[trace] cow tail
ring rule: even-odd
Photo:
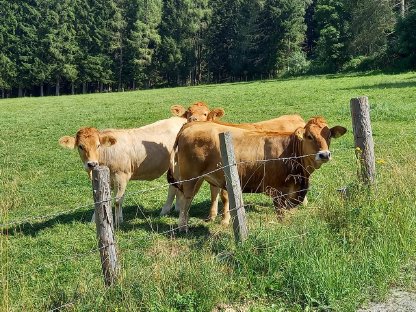
[[[173,173],[171,168],[169,168],[167,172],[167,179],[168,183],[181,191],[183,191],[182,185],[174,178]]]

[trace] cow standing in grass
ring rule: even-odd
[[[223,109],[215,109],[210,111],[206,104],[198,101],[186,110],[180,105],[171,106],[171,111],[176,116],[138,128],[126,129],[109,129],[101,131],[91,127],[80,128],[75,136],[65,136],[60,138],[59,144],[64,147],[78,150],[85,169],[91,178],[92,169],[99,165],[107,166],[110,171],[111,187],[116,191],[115,206],[115,223],[117,227],[123,221],[122,204],[126,187],[129,180],[152,180],[158,178],[166,172],[169,166],[171,153],[178,133],[182,126],[189,121],[207,121],[222,117],[224,113]],[[175,195],[176,191],[174,187],[169,186],[169,196]]]
[[[293,115],[283,115],[279,117],[268,120],[252,123],[231,124],[231,123],[216,122],[216,124],[249,130],[282,132],[292,132],[300,127],[304,127],[306,123],[300,115],[295,114]],[[211,184],[210,186],[211,194],[211,205],[209,215],[206,221],[211,221],[215,219],[218,214],[218,199],[220,194],[223,204],[223,212],[221,224],[228,225],[229,221],[229,216],[226,212],[229,208],[229,203],[227,191]],[[162,209],[161,214],[162,215],[169,213],[172,204],[169,200]],[[195,187],[195,193],[197,193],[204,179],[200,178]],[[170,177],[170,182],[176,181]],[[176,205],[175,209],[179,212],[179,209]],[[168,179],[171,173],[168,173]],[[169,198],[173,201],[172,197]]]
[[[179,186],[180,191],[177,196],[177,204],[180,210],[179,221],[179,227],[183,230],[187,230],[190,205],[195,194],[198,181],[194,177],[201,177],[212,185],[225,189],[226,183],[223,170],[216,170],[222,166],[219,139],[219,134],[223,132],[230,132],[232,135],[237,167],[242,186],[242,191],[246,193],[265,193],[272,196],[274,205],[280,215],[283,209],[295,207],[303,202],[309,187],[309,176],[324,163],[331,159],[331,154],[329,150],[330,140],[344,135],[346,131],[345,127],[337,126],[330,128],[322,117],[311,118],[304,127],[300,127],[291,133],[286,133],[248,130],[228,125],[223,125],[212,122],[187,124],[178,135],[176,146],[177,149],[173,158],[176,163],[173,167],[173,178],[184,181]],[[229,211],[224,211],[227,220],[230,220]]]

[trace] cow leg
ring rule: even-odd
[[[167,215],[170,211],[177,192],[177,188],[172,185],[169,185],[168,192],[168,196],[166,201],[160,213],[160,217],[161,216]]]
[[[190,208],[195,192],[194,192],[199,181],[192,180],[194,181],[183,182],[183,192],[177,192],[176,206],[180,209],[179,216],[178,226],[180,231],[184,231],[187,232],[188,230],[189,212]]]
[[[222,189],[221,190],[220,194],[223,205],[223,212],[221,224],[227,226],[228,226],[231,218],[230,215],[229,206],[229,202],[228,193],[226,190]]]
[[[194,197],[196,193],[197,194],[204,180],[203,179],[199,179],[199,181],[198,179],[195,185],[195,188],[193,193],[193,197]],[[180,209],[176,203],[175,204],[175,212],[180,212]]]
[[[218,213],[218,200],[220,189],[220,188],[210,184],[211,200],[211,204],[209,216],[208,215],[207,221],[214,221]]]
[[[117,191],[115,201],[115,214],[114,218],[115,222],[115,227],[118,228],[119,226],[123,221],[122,204],[124,199],[124,195],[127,184],[129,178],[127,174],[116,174],[115,177],[114,185],[115,185]]]

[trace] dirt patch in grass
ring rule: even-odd
[[[382,303],[372,303],[367,307],[363,309],[359,309],[358,312],[399,312],[397,311],[404,312],[412,312],[416,311],[416,293],[409,292],[396,289],[390,293],[387,301]]]

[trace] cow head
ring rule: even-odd
[[[220,118],[224,115],[224,111],[222,108],[218,108],[211,110],[208,107],[204,102],[196,102],[190,106],[187,110],[181,105],[174,105],[170,108],[173,115],[181,117],[186,118],[188,122],[195,121],[213,121]]]
[[[99,151],[101,147],[108,147],[116,143],[116,140],[113,136],[100,133],[97,129],[88,127],[79,129],[75,136],[76,137],[66,136],[62,137],[58,140],[60,145],[66,148],[73,149],[77,148],[79,153],[85,169],[91,177],[91,171],[94,167],[99,165]]]
[[[338,138],[346,133],[347,129],[341,126],[336,126],[329,128],[323,117],[314,117],[308,121],[304,128],[298,128],[294,133],[298,142],[301,147],[301,154],[305,156],[304,161],[307,168],[318,169],[323,163],[328,162],[331,158],[331,153],[329,149],[331,138]]]

